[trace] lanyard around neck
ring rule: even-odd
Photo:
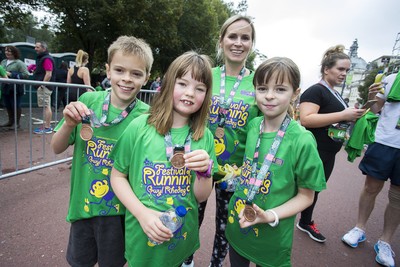
[[[259,135],[256,145],[254,154],[253,158],[251,176],[249,183],[249,191],[247,195],[247,202],[251,202],[261,186],[265,176],[266,176],[273,161],[280,145],[282,141],[288,126],[291,120],[287,114],[281,125],[278,131],[268,152],[264,157],[264,161],[257,175],[257,168],[259,155],[259,151],[261,140],[261,136],[263,132],[264,128],[264,119],[261,121]]]
[[[328,85],[326,81],[322,79],[320,82],[320,84],[321,84],[329,90],[333,95],[344,107],[345,108],[349,107],[348,106],[346,103],[337,91],[333,89]]]
[[[176,144],[174,145],[172,141],[172,139],[171,132],[169,131],[165,134],[164,139],[165,144],[167,160],[170,160],[174,153],[174,149],[178,147],[178,148],[182,148],[182,146]],[[185,142],[183,146],[185,153],[189,153],[190,151],[191,141],[192,133],[190,129],[189,132],[185,140]]]
[[[102,115],[100,119],[100,121],[97,117],[93,111],[94,110],[90,110],[90,115],[85,117],[83,120],[84,122],[90,121],[91,125],[97,128],[101,126],[108,126],[117,124],[124,120],[134,108],[136,104],[137,100],[136,98],[115,118],[109,123],[106,123],[107,118],[109,111],[111,97],[111,93],[109,91],[104,100],[102,108]]]
[[[233,87],[229,95],[227,100],[225,102],[225,96],[226,88],[225,83],[226,85],[226,68],[224,64],[221,68],[220,88],[220,92],[219,101],[220,109],[228,110],[232,102],[238,88],[242,80],[245,73],[245,67],[243,66],[238,76],[237,77]]]

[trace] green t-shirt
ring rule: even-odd
[[[231,164],[235,163],[238,167],[242,165],[246,141],[247,125],[251,120],[259,115],[259,110],[255,101],[255,92],[253,83],[254,71],[248,76],[244,76],[230,106],[228,113],[226,114],[225,133],[223,138],[214,137],[215,149],[219,165]],[[210,109],[209,129],[214,134],[218,124],[219,101],[221,74],[220,66],[213,69],[213,94]],[[227,100],[237,78],[235,77],[226,76],[225,87],[225,100]],[[220,177],[215,177],[217,181]]]
[[[80,137],[80,131],[82,124],[77,125],[69,138],[69,144],[74,146],[71,175],[70,203],[67,218],[68,222],[100,216],[112,216],[125,214],[125,209],[112,190],[110,183],[110,175],[113,162],[109,155],[119,137],[132,120],[142,114],[148,111],[149,106],[138,99],[135,107],[124,120],[117,124],[106,127],[93,128],[94,132],[90,141],[83,141]],[[89,92],[82,95],[78,100],[85,103],[88,108],[93,110],[97,117],[101,119],[103,101],[108,92],[103,91],[99,92]],[[109,111],[106,122],[110,122],[120,114],[122,110],[118,109],[109,104]],[[55,129],[58,130],[64,122],[63,118]]]
[[[160,245],[155,246],[148,243],[148,237],[143,231],[137,219],[127,210],[125,222],[125,247],[126,245],[125,256],[130,266],[177,266],[199,248],[198,215],[198,204],[192,188],[197,175],[186,168],[175,170],[167,160],[164,136],[159,134],[154,126],[147,124],[148,115],[143,115],[133,121],[121,136],[110,156],[114,161],[114,167],[119,171],[128,175],[131,188],[140,201],[147,207],[154,210],[163,211],[182,205],[189,211],[184,218],[184,224],[171,240]],[[207,151],[211,159],[216,160],[214,149],[213,136],[207,128],[204,135],[200,140],[191,142],[191,150],[203,149]],[[183,145],[189,131],[189,126],[171,129],[172,143]],[[218,169],[215,164],[214,170]]]
[[[259,224],[243,229],[238,225],[238,215],[246,202],[246,195],[248,191],[248,183],[251,175],[252,161],[259,133],[259,127],[263,117],[258,117],[250,122],[240,184],[236,187],[236,191],[230,200],[226,236],[231,246],[241,255],[260,266],[291,266],[290,262],[295,216],[281,220],[278,226],[274,228],[267,224]],[[285,135],[267,175],[253,200],[262,210],[271,209],[286,202],[297,194],[298,188],[307,188],[316,191],[320,191],[326,188],[322,162],[318,154],[315,140],[312,134],[296,122],[292,120],[288,127]],[[262,133],[258,164],[258,170],[264,161],[264,157],[272,144],[276,133]]]

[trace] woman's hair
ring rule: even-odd
[[[147,75],[150,75],[151,67],[154,61],[152,51],[149,45],[145,40],[131,36],[120,36],[117,40],[112,43],[108,49],[108,59],[107,63],[110,65],[112,60],[114,56],[117,51],[121,51],[123,55],[133,55],[138,57],[145,62]]]
[[[275,75],[275,80],[276,84],[281,84],[285,81],[288,81],[293,88],[295,92],[300,86],[301,75],[298,67],[291,59],[284,57],[275,57],[266,60],[257,68],[254,75],[253,84],[255,88],[260,85],[267,84],[270,79]],[[289,115],[293,117],[294,108],[291,104],[288,111]]]
[[[225,21],[220,30],[219,38],[217,43],[216,46],[216,50],[217,54],[216,57],[218,61],[223,61],[224,59],[224,55],[223,50],[220,46],[220,43],[226,35],[228,27],[232,25],[234,23],[238,21],[243,20],[249,23],[252,29],[251,38],[253,46],[254,48],[255,42],[255,37],[256,39],[255,32],[255,28],[251,18],[243,15],[238,14],[233,16],[232,16]]]
[[[79,67],[83,66],[84,63],[88,61],[89,57],[88,53],[82,50],[80,50],[77,52],[76,61],[75,59],[76,63],[76,66]]]
[[[19,48],[17,48],[14,46],[7,46],[6,45],[5,50],[10,50],[12,54],[14,57],[14,59],[19,59],[20,57],[20,53],[18,49]]]
[[[192,114],[189,122],[192,132],[192,136],[195,141],[199,140],[204,134],[205,129],[209,113],[209,107],[211,99],[212,89],[212,74],[211,67],[212,65],[209,57],[205,55],[201,55],[193,51],[189,51],[178,57],[172,62],[164,76],[160,91],[153,100],[149,113],[148,123],[154,126],[159,134],[164,135],[171,129],[173,122],[173,96],[176,80],[176,79],[181,78],[189,72],[191,72],[192,78],[205,84],[206,88],[206,94],[202,106],[196,113]]]
[[[342,45],[335,45],[337,46],[330,47],[324,54],[321,63],[321,67],[320,71],[323,77],[325,68],[329,69],[333,67],[336,63],[338,60],[345,59],[349,59],[350,61],[350,57],[346,54],[344,52],[345,47]]]

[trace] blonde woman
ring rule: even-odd
[[[89,69],[85,66],[88,64],[89,57],[88,53],[83,51],[84,50],[79,50],[77,54],[75,62],[77,62],[75,66],[69,69],[67,77],[67,83],[76,84],[82,84],[90,86],[91,85]],[[68,102],[77,101],[80,95],[86,92],[91,90],[84,88],[69,88],[68,93]]]

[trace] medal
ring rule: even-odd
[[[185,165],[185,160],[183,156],[184,156],[184,147],[178,146],[174,148],[172,157],[170,159],[171,165],[176,169],[180,169],[184,167]]]
[[[190,152],[191,135],[191,131],[189,130],[188,136],[186,137],[184,145],[176,145],[174,146],[172,142],[172,137],[170,132],[167,133],[164,138],[166,149],[166,155],[173,168],[177,169],[181,169],[185,167],[185,163],[184,154]]]
[[[257,216],[257,214],[255,210],[251,205],[252,204],[246,204],[244,210],[243,214],[245,219],[249,222],[253,222],[256,218]]]
[[[82,140],[87,141],[91,139],[93,135],[93,131],[92,127],[88,124],[82,124],[82,126],[80,132],[80,136]]]
[[[179,153],[174,153],[174,154],[170,159],[171,165],[176,169],[182,169],[185,165],[185,160],[183,156],[185,154],[181,152],[177,152]]]
[[[225,129],[222,127],[219,126],[216,128],[215,135],[217,138],[223,138],[225,134],[224,131],[225,133]]]

